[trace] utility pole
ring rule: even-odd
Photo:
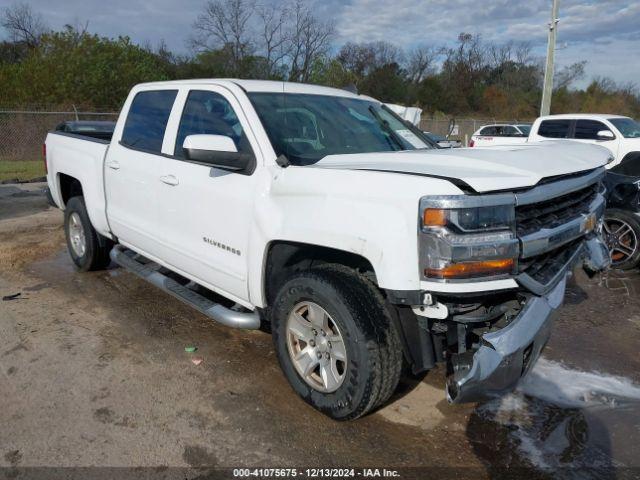
[[[553,0],[551,19],[549,26],[548,42],[548,46],[544,81],[541,108],[541,116],[550,115],[551,97],[552,97],[554,73],[554,63],[556,43],[557,33],[557,28],[559,20],[558,16],[559,0]]]

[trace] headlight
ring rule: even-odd
[[[433,197],[424,197],[420,203],[420,259],[423,278],[434,280],[448,280],[507,276],[517,272],[518,242],[515,233],[515,203],[513,195],[505,195]]]
[[[505,205],[500,206],[451,209],[433,208],[425,208],[423,214],[423,227],[447,227],[455,231],[466,232],[486,231],[511,229],[515,218],[515,212],[513,206]]]

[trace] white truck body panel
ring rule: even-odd
[[[591,146],[585,147],[563,142],[545,142],[545,144],[533,145],[505,146],[488,149],[446,149],[434,151],[418,151],[382,153],[374,155],[364,154],[329,156],[318,162],[313,167],[343,169],[376,170],[418,174],[428,176],[459,179],[470,186],[477,192],[485,192],[530,187],[538,183],[542,178],[555,176],[592,169],[602,165],[603,151],[599,151]],[[557,157],[562,157],[563,161],[559,162]]]
[[[460,149],[328,156],[312,166],[282,168],[276,165],[276,153],[245,91],[290,92],[364,98],[345,91],[323,87],[277,82],[215,80],[192,80],[139,85],[131,91],[116,126],[111,146],[56,134],[48,136],[49,185],[56,203],[63,209],[58,176],[63,173],[81,181],[90,218],[97,231],[248,308],[265,307],[264,276],[266,255],[272,242],[287,241],[323,246],[358,254],[372,263],[379,287],[396,290],[428,290],[450,292],[490,291],[515,287],[514,280],[448,283],[421,281],[417,237],[420,198],[429,195],[461,195],[465,193],[449,179],[459,179],[479,193],[535,186],[542,178],[588,170],[604,164],[605,157],[600,149],[574,144],[533,145],[490,149]],[[223,95],[234,108],[256,156],[256,168],[252,175],[241,175],[172,158],[179,120],[190,90],[209,90]],[[165,135],[161,154],[142,152],[120,144],[129,106],[138,92],[164,89],[178,90]],[[175,178],[175,184],[166,184],[166,177]],[[239,253],[230,255],[228,247]]]
[[[113,261],[218,322],[232,327],[258,329],[263,320],[271,321],[280,362],[294,362],[283,370],[295,388],[301,378],[321,395],[322,404],[305,388],[298,391],[324,412],[328,401],[341,411],[334,418],[359,415],[390,396],[406,359],[415,373],[447,361],[446,397],[452,402],[476,401],[512,389],[544,349],[571,270],[580,262],[591,271],[602,271],[611,260],[599,232],[605,202],[601,183],[610,153],[605,148],[571,142],[550,142],[479,149],[432,149],[423,134],[373,99],[330,88],[279,82],[220,80],[193,80],[139,85],[131,91],[109,142],[53,131],[46,139],[49,187],[56,204],[64,210],[72,262],[81,270],[100,269]],[[372,381],[378,382],[376,399],[366,399]],[[379,379],[372,362],[386,362]],[[201,286],[227,298],[220,300]],[[346,387],[336,382],[350,377]]]
[[[82,185],[89,187],[84,193],[89,216],[94,227],[97,231],[106,236],[110,236],[110,230],[107,218],[103,173],[105,156],[109,148],[109,144],[97,141],[92,141],[70,135],[59,135],[49,136],[47,142],[47,179],[53,199],[60,209],[64,209],[64,204],[60,190],[60,175],[64,174],[78,179]]]

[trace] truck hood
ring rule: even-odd
[[[457,183],[463,182],[477,192],[484,192],[532,187],[544,178],[570,174],[603,166],[609,161],[611,153],[601,146],[560,141],[535,144],[512,145],[478,149],[473,148],[438,150],[420,150],[397,152],[333,155],[328,156],[311,166],[317,168],[378,171],[428,176],[447,179]]]

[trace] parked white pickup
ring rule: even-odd
[[[566,277],[575,264],[585,260],[589,269],[604,269],[609,259],[597,232],[604,205],[600,185],[609,152],[587,144],[539,145],[505,149],[434,149],[420,131],[400,119],[378,101],[341,90],[292,83],[231,80],[192,80],[136,85],[126,101],[110,142],[62,132],[50,132],[46,141],[49,186],[56,204],[65,211],[65,228],[70,255],[79,270],[99,269],[113,260],[225,325],[253,329],[270,322],[279,362],[294,390],[313,406],[336,419],[355,419],[386,401],[396,388],[404,357],[416,373],[431,368],[438,362],[448,361],[447,395],[451,402],[473,401],[512,388],[534,363],[549,336],[552,320],[563,300]]]
[[[607,168],[621,169],[623,164],[640,162],[640,123],[628,117],[604,114],[565,114],[540,117],[533,124],[528,142],[539,142],[554,139],[569,139],[576,142],[596,144],[606,148],[611,152],[612,158]]]

